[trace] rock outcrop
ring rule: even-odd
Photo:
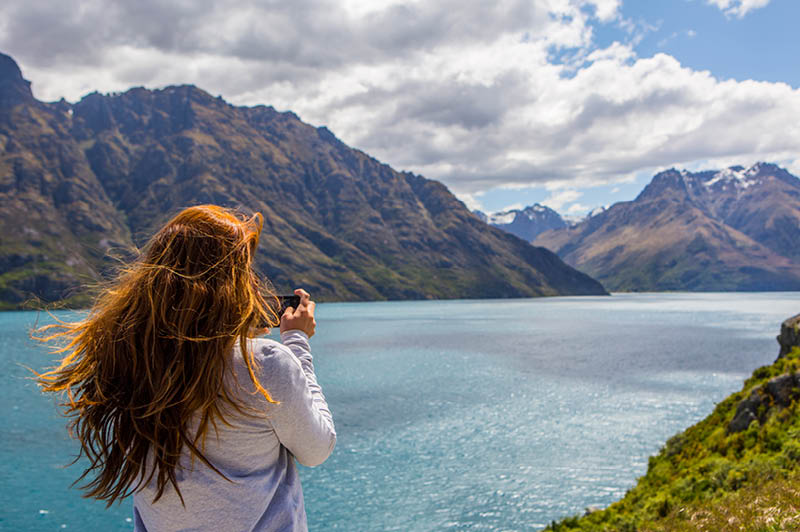
[[[783,409],[790,405],[794,400],[800,397],[800,374],[789,373],[771,379],[764,384],[753,389],[749,397],[738,404],[736,413],[728,426],[728,433],[740,432],[747,429],[753,421],[757,420],[760,424],[764,422],[768,416],[769,411],[773,408]]]
[[[10,57],[0,53],[0,108],[8,107],[15,104],[25,102],[30,103],[34,101],[30,86],[30,82],[23,78],[21,71],[15,61]]]
[[[800,347],[800,314],[797,315],[786,320],[782,323],[780,333],[777,337],[777,340],[780,346],[780,349],[778,358],[782,358],[790,352],[793,347]]]
[[[800,374],[792,373],[786,373],[771,379],[767,382],[753,389],[748,397],[739,403],[735,415],[728,425],[728,433],[740,432],[747,429],[753,421],[758,421],[761,425],[766,419],[771,409],[775,408],[782,409],[788,406],[800,396]],[[786,356],[796,347],[800,347],[800,313],[784,321],[781,325],[780,334],[776,337],[780,347],[778,360]]]

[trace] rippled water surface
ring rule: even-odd
[[[800,311],[799,293],[737,294],[643,294],[602,297],[507,300],[320,304],[317,308],[319,326],[312,343],[318,375],[335,417],[339,439],[334,455],[321,467],[301,470],[310,528],[321,531],[531,530],[591,506],[605,506],[619,498],[646,469],[647,457],[656,452],[669,436],[703,418],[757,367],[772,362],[778,353],[775,338],[782,320]],[[130,530],[131,501],[110,508],[82,498],[70,485],[80,471],[77,467],[64,468],[78,448],[68,438],[51,399],[39,395],[22,364],[41,370],[51,362],[50,354],[26,338],[36,313],[0,313],[0,530]]]

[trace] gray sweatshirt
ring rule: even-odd
[[[336,439],[331,413],[315,376],[307,335],[297,329],[281,334],[281,343],[265,338],[254,338],[250,346],[260,367],[257,375],[260,382],[280,404],[270,404],[254,389],[237,344],[234,350],[234,370],[241,388],[237,395],[245,404],[262,413],[257,417],[244,417],[228,406],[222,411],[232,427],[217,421],[217,434],[211,427],[205,440],[204,454],[229,480],[224,479],[197,459],[191,461],[185,448],[181,462],[184,468],[175,472],[186,505],[184,509],[174,489],[169,484],[160,500],[152,504],[156,490],[154,481],[134,495],[134,532],[209,531],[307,531],[302,490],[295,460],[306,466],[320,465],[332,452]]]

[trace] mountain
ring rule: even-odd
[[[797,414],[800,407],[800,350],[797,333],[800,323],[800,314],[783,322],[778,340],[781,345],[780,355],[773,364],[759,368],[745,381],[741,391],[734,393],[719,403],[705,419],[668,440],[657,455],[650,457],[646,473],[624,497],[607,508],[551,523],[545,530],[554,532],[671,531],[736,531],[800,530],[800,515],[798,511],[800,471],[800,418]]]
[[[547,206],[536,203],[523,209],[513,209],[487,214],[479,210],[474,210],[473,213],[486,223],[503,230],[527,241],[533,241],[539,234],[552,229],[561,229],[575,225],[606,210],[606,206],[600,206],[592,210],[587,215],[562,215]]]
[[[76,296],[76,290],[84,283],[101,281],[101,275],[113,262],[105,254],[112,246],[131,245],[130,231],[122,212],[115,208],[102,185],[92,170],[82,148],[72,135],[72,122],[69,106],[64,103],[46,104],[35,100],[17,65],[10,57],[0,54],[0,206],[0,308],[17,306],[32,293],[48,301]]]
[[[0,53],[0,308],[16,308],[32,295],[72,306],[88,304],[91,291],[86,289],[109,277],[120,260],[131,258],[152,233],[180,209],[193,204],[214,203],[263,213],[265,221],[256,265],[281,291],[303,285],[319,300],[521,297],[566,294],[605,294],[601,284],[570,267],[548,250],[537,248],[480,221],[440,183],[409,173],[399,172],[338,140],[327,128],[313,128],[290,112],[278,112],[269,106],[236,107],[193,86],[174,86],[159,90],[136,88],[114,95],[89,94],[77,103],[36,101],[14,60]]]
[[[550,208],[537,203],[522,209],[513,209],[494,213],[488,215],[479,211],[474,211],[482,220],[493,226],[515,235],[524,240],[531,241],[541,233],[547,230],[564,228],[569,225],[557,212]]]
[[[595,277],[611,290],[631,291],[686,290],[710,291],[733,290],[800,290],[800,249],[794,244],[800,240],[800,180],[774,164],[758,163],[749,168],[737,166],[718,171],[691,172],[673,169],[658,173],[634,201],[618,203],[573,227],[541,233],[533,244],[552,249],[568,263]]]

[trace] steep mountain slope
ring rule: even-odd
[[[487,215],[479,211],[474,211],[481,219],[493,226],[503,230],[527,241],[532,241],[541,233],[548,230],[565,228],[569,225],[557,212],[550,208],[537,203],[522,209],[512,209]]]
[[[747,169],[737,166],[717,172],[704,172],[693,174],[684,171],[680,173],[688,198],[716,219],[741,232],[780,255],[793,258],[800,257],[800,250],[796,244],[800,236],[800,180],[774,164],[758,163]],[[648,190],[648,195],[654,197],[660,194],[660,187],[654,186],[652,190]]]
[[[80,294],[80,284],[99,280],[102,271],[113,262],[105,252],[114,246],[130,243],[129,231],[124,222],[124,217],[110,202],[103,188],[91,171],[82,150],[70,135],[70,118],[67,106],[61,104],[49,105],[35,100],[16,63],[7,56],[0,55],[0,213],[0,306],[17,304],[32,293],[50,301],[68,297],[73,304],[86,303],[86,298]]]
[[[481,223],[442,184],[407,173],[400,173],[339,141],[329,130],[306,125],[290,112],[280,113],[269,107],[235,107],[193,86],[178,86],[154,91],[138,88],[117,95],[90,94],[76,104],[47,104],[34,100],[14,61],[5,56],[0,83],[14,87],[12,97],[0,99],[0,128],[3,207],[0,216],[4,236],[0,249],[0,299],[8,306],[17,305],[32,292],[51,302],[82,282],[101,278],[110,260],[103,251],[110,247],[123,249],[142,244],[155,229],[184,206],[208,202],[262,212],[266,218],[257,265],[281,291],[301,284],[322,300],[403,299],[412,298],[501,297],[605,293],[596,281],[564,264],[557,256]],[[20,225],[40,234],[45,228],[52,243],[39,244],[31,232],[13,230]],[[43,282],[56,288],[40,290]]]
[[[800,236],[800,180],[774,165],[760,163],[749,169],[735,167],[718,172],[691,173],[672,169],[658,174],[634,201],[615,204],[607,210],[573,227],[542,233],[533,243],[555,250],[567,262],[597,278],[612,290],[800,290],[800,265],[793,259],[797,254],[796,246],[789,244]]]

